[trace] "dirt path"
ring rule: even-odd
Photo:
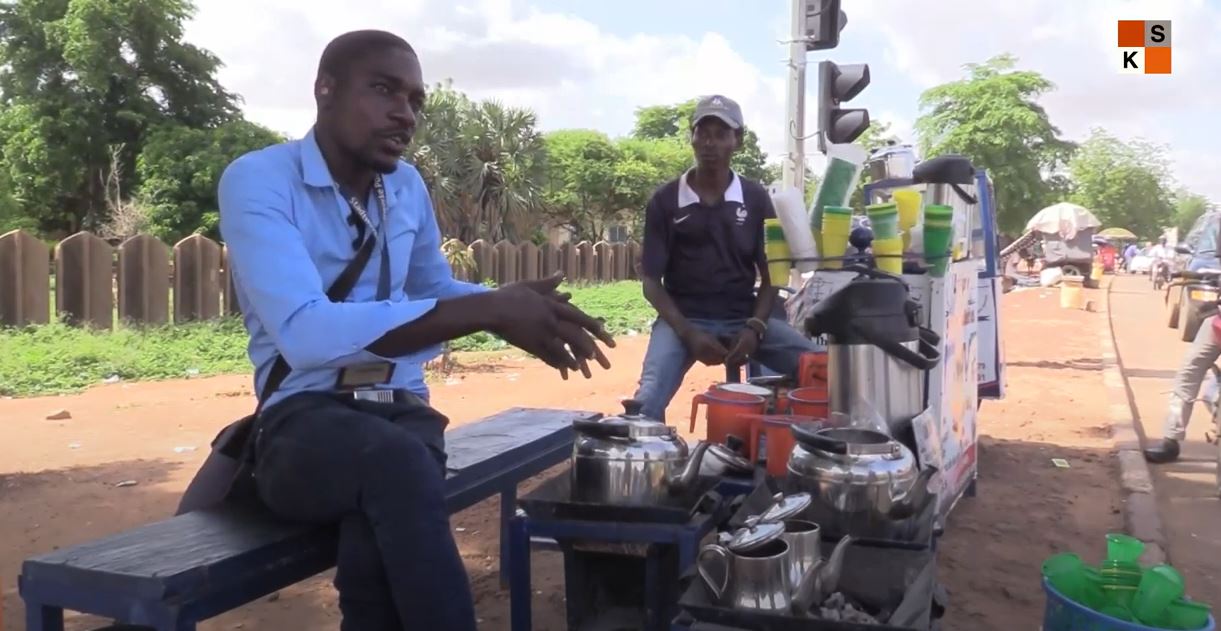
[[[1174,464],[1149,466],[1167,541],[1170,560],[1184,575],[1190,593],[1201,599],[1212,599],[1214,607],[1221,605],[1221,503],[1216,494],[1216,447],[1203,439],[1210,420],[1202,405],[1198,405],[1192,418],[1180,460]],[[1167,316],[1161,293],[1153,291],[1147,277],[1118,277],[1112,289],[1111,308],[1120,362],[1136,404],[1137,421],[1147,441],[1162,438],[1162,425],[1174,376],[1189,346],[1178,338],[1180,331],[1166,327]]]
[[[1070,334],[1103,325],[1102,314],[1060,311],[1052,292],[1029,291],[1006,296],[1003,302],[1010,388],[1007,401],[984,403],[980,424],[982,437],[979,497],[964,500],[952,515],[939,557],[941,576],[953,594],[945,628],[956,631],[1037,627],[1043,602],[1037,578],[1040,559],[1057,550],[1097,551],[1104,532],[1121,527],[1113,461],[1108,453],[1097,337]],[[183,381],[102,386],[74,396],[0,401],[0,541],[0,584],[6,617],[18,621],[23,614],[14,583],[21,560],[33,554],[95,538],[171,515],[182,489],[204,458],[208,443],[223,424],[248,412],[251,406],[248,378],[236,376]],[[633,392],[646,340],[624,337],[610,356],[615,368],[590,380],[560,381],[555,373],[534,361],[502,357],[434,386],[434,403],[458,425],[515,405],[617,411],[619,399]],[[329,572],[284,591],[275,599],[256,603],[202,624],[200,629],[292,629],[306,631],[338,628],[338,617]],[[452,523],[472,577],[484,629],[507,629],[507,595],[499,589],[496,571],[498,506],[491,499],[455,516]],[[535,553],[535,629],[563,630],[562,575],[557,557],[549,553]],[[720,368],[696,367],[667,413],[681,427],[689,414],[691,396],[724,374]],[[90,629],[98,621],[70,615],[69,629]],[[1069,459],[1072,469],[1055,469],[1049,461],[1054,457]],[[62,408],[72,418],[53,422],[44,417]],[[120,488],[115,485],[127,479],[139,484]]]

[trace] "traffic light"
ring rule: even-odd
[[[852,143],[871,125],[868,110],[862,108],[854,109],[840,109],[840,104],[854,98],[871,82],[868,64],[854,64],[841,66],[829,61],[819,63],[818,105],[819,145],[824,152],[826,143],[839,144]]]
[[[846,14],[840,9],[841,0],[804,0],[804,20],[803,29],[805,41],[805,47],[807,51],[832,49],[838,46],[840,33],[846,24],[847,20]]]

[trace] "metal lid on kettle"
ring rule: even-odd
[[[751,517],[746,520],[746,526],[736,531],[726,547],[733,552],[744,552],[754,550],[780,538],[785,529],[783,523],[760,521],[758,517]]]
[[[801,492],[786,496],[778,492],[773,498],[774,504],[760,516],[760,522],[781,522],[797,515],[809,507],[813,500],[809,493]]]

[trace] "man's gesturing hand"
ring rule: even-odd
[[[560,370],[563,377],[567,379],[567,372],[580,370],[588,379],[592,375],[587,360],[594,359],[604,368],[610,369],[610,363],[596,343],[594,337],[610,347],[615,347],[614,340],[605,330],[601,322],[567,302],[569,296],[555,291],[563,277],[556,275],[546,279],[513,283],[496,290],[497,309],[496,324],[491,331],[513,345],[538,357],[548,364]]]

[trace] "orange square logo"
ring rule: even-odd
[[[1171,22],[1167,20],[1117,20],[1117,48],[1115,52],[1121,73],[1130,74],[1170,74],[1172,66],[1171,61]]]
[[[1172,62],[1171,48],[1167,47],[1150,47],[1145,49],[1145,74],[1171,74]]]
[[[1145,29],[1143,20],[1118,20],[1118,47],[1125,48],[1143,47],[1145,44]]]

